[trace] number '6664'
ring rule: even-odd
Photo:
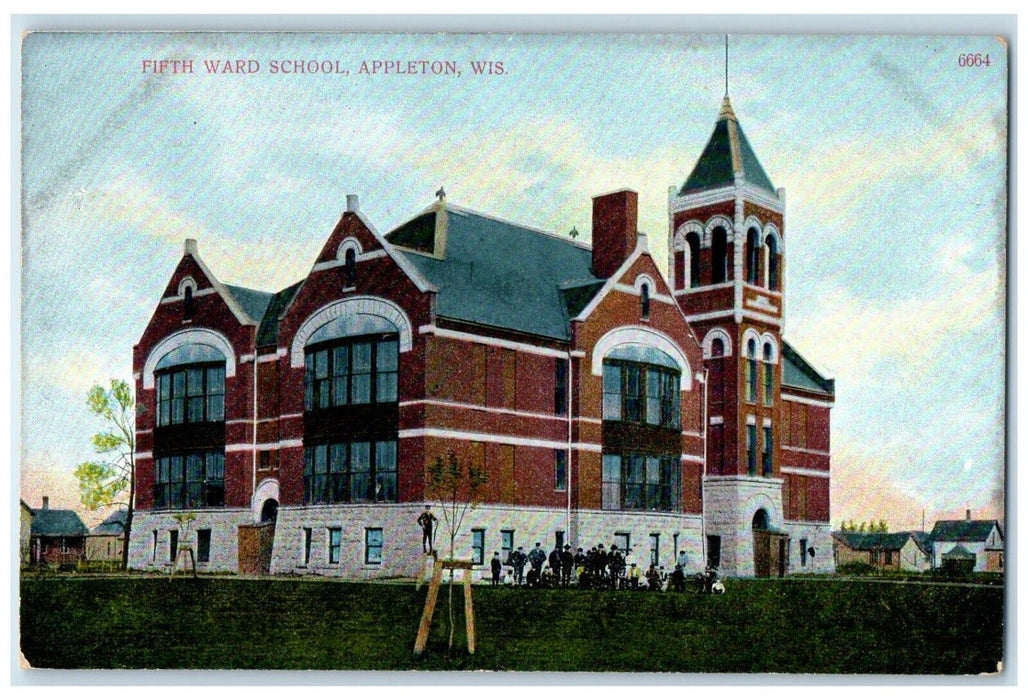
[[[961,67],[987,67],[991,65],[991,63],[988,52],[984,54],[978,53],[968,53],[966,54],[960,54],[958,58],[958,65]]]

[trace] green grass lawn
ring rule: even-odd
[[[1003,588],[937,586],[830,580],[730,580],[726,596],[612,591],[474,589],[478,653],[469,657],[464,646],[462,589],[453,589],[458,631],[453,655],[446,655],[444,587],[426,654],[416,661],[411,653],[427,589],[406,585],[367,584],[323,580],[206,578],[199,579],[53,577],[21,581],[21,650],[33,667],[59,668],[421,670],[626,671],[926,674],[972,674],[994,672],[1003,655]]]

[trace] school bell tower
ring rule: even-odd
[[[785,536],[779,437],[781,396],[785,266],[785,191],[774,187],[747,138],[726,93],[709,140],[684,185],[669,192],[669,274],[675,298],[702,344],[707,378],[706,426],[707,454],[704,479],[705,553],[707,560],[745,575],[767,575],[780,565],[776,556]]]

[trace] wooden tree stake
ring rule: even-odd
[[[469,654],[475,654],[475,634],[473,604],[471,588],[472,569],[473,565],[471,561],[451,560],[436,560],[414,648],[415,657],[420,656],[425,650],[441,582],[443,569],[452,571],[460,569],[465,571],[463,582],[466,625]]]

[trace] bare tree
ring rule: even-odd
[[[443,516],[442,523],[449,540],[449,558],[454,559],[456,542],[467,512],[477,505],[478,492],[486,482],[486,474],[483,468],[476,466],[469,462],[463,464],[452,449],[437,457],[427,470],[426,494],[432,499],[438,502]],[[452,602],[453,590],[453,576],[451,571],[448,590],[448,649],[452,652],[454,631],[453,606]]]

